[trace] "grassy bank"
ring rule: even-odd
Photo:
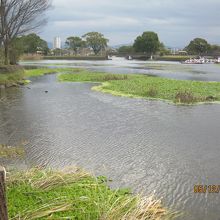
[[[102,85],[93,87],[94,90],[109,93],[115,95],[131,97],[137,97],[155,99],[160,99],[170,101],[177,103],[183,103],[190,104],[200,102],[207,102],[220,101],[220,82],[203,82],[195,81],[175,80],[158,77],[149,76],[143,75],[128,75],[118,74],[96,73],[92,73],[86,70],[76,69],[71,72],[75,74],[67,73],[58,75],[60,81],[77,82],[102,82]]]
[[[15,86],[19,84],[23,84],[25,83],[24,78],[24,73],[22,72],[18,72],[16,73],[1,74],[0,72],[0,85],[2,85],[8,87]]]
[[[105,56],[44,56],[43,59],[46,60],[107,60],[107,57]]]
[[[58,72],[65,72],[70,69],[66,68],[62,69],[57,68],[55,69],[45,68],[41,68],[25,70],[20,67],[16,70],[15,68],[9,66],[5,72],[3,73],[0,72],[0,85],[3,85],[7,87],[19,85],[22,85],[28,83],[28,80],[26,80],[27,78],[32,77],[41,76]]]
[[[13,86],[18,84],[22,84],[24,83],[23,78],[24,80],[24,71],[21,67],[16,65],[14,66],[9,65],[9,66],[0,65],[0,85],[2,85],[8,87]]]
[[[195,56],[177,56],[171,55],[169,56],[160,56],[155,58],[156,60],[161,61],[174,61],[181,62],[189,59]]]
[[[62,171],[57,171],[33,169],[26,172],[14,173],[9,173],[7,181],[8,211],[11,219],[26,219],[30,220],[37,219],[67,219],[94,220],[98,219],[113,220],[119,220],[124,219],[128,220],[139,219],[147,220],[160,219],[170,219],[174,217],[167,209],[163,207],[160,201],[156,200],[152,197],[147,198],[131,195],[128,189],[112,190],[107,186],[107,181],[105,177],[100,177],[96,178],[82,170],[73,168]]]
[[[31,77],[42,76],[47,74],[51,74],[59,71],[59,69],[55,69],[43,68],[38,68],[40,69],[35,69],[25,70],[25,77],[28,77],[26,78]]]

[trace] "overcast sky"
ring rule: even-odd
[[[85,33],[92,31],[97,31],[102,33],[110,40],[109,45],[115,45],[133,43],[134,39],[145,31],[153,31],[158,33],[160,40],[168,46],[179,47],[184,47],[191,40],[196,37],[201,37],[206,39],[211,43],[220,44],[220,0],[53,0],[53,7],[48,14],[49,20],[47,25],[40,34],[45,40],[52,42],[55,36],[60,36],[63,42],[69,36],[81,36]]]

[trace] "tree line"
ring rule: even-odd
[[[47,20],[45,16],[46,11],[51,7],[50,0],[0,0],[0,47],[3,54],[5,65],[11,64],[15,64],[19,56],[23,53],[35,53],[39,51],[44,54],[48,54],[49,50],[46,42],[33,32],[36,31],[46,24]],[[146,31],[141,35],[136,38],[132,46],[123,46],[117,50],[121,53],[143,53],[151,56],[157,53],[164,55],[170,53],[159,39],[158,34],[150,31]],[[66,47],[69,51],[73,51],[76,56],[81,48],[91,48],[96,56],[103,50],[101,49],[106,49],[109,40],[101,33],[95,32],[89,32],[81,37],[77,36],[71,36],[67,38],[65,43]],[[194,38],[184,49],[190,54],[195,55],[220,54],[220,46],[209,44],[205,39],[199,38]]]
[[[134,53],[144,53],[149,56],[151,56],[157,53],[159,53],[159,55],[165,55],[170,53],[170,51],[166,48],[162,42],[160,42],[157,33],[153,32],[144,32],[144,33],[136,38],[133,45],[125,46],[121,46],[118,50],[119,53],[131,54]],[[218,45],[212,45],[208,43],[205,39],[201,38],[195,38],[182,50],[186,51],[189,55],[197,55],[201,56],[208,55],[220,55],[220,46]]]

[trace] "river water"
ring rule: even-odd
[[[93,91],[90,88],[95,84],[75,83],[56,83],[56,74],[33,78],[30,85],[20,88],[13,88],[6,90],[1,90],[0,113],[0,143],[14,145],[24,141],[29,141],[25,146],[26,156],[23,163],[28,166],[41,165],[51,167],[61,167],[73,165],[81,166],[97,175],[105,175],[113,180],[112,187],[130,187],[137,192],[143,192],[148,195],[154,193],[157,198],[162,198],[165,204],[174,209],[184,213],[179,219],[195,220],[199,219],[220,220],[220,194],[194,194],[194,185],[198,184],[211,185],[220,185],[220,104],[208,104],[192,106],[177,106],[159,101],[151,101],[118,97]],[[161,74],[167,75],[171,68],[170,77],[175,78],[206,80],[220,80],[220,74],[217,74],[219,66],[213,65],[205,65],[187,66],[176,63],[149,63],[149,69],[145,62],[139,61],[114,61],[91,62],[56,61],[56,65],[61,63],[65,66],[81,66],[96,70],[114,72],[139,73],[160,75]],[[42,62],[28,63],[28,65],[54,65],[54,61],[44,61]]]

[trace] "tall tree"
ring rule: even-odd
[[[187,51],[191,54],[201,55],[206,54],[210,51],[211,47],[210,43],[209,45],[208,42],[204,39],[200,38],[196,38],[192,40],[186,48]]]
[[[45,55],[49,52],[49,48],[48,47],[47,42],[42,39],[37,35],[33,33],[25,36],[14,38],[10,45],[9,54],[9,59],[11,64],[16,64],[20,56],[25,53],[28,54],[34,54],[38,52],[39,51],[43,53]]]
[[[135,41],[133,46],[136,52],[144,52],[150,55],[151,56],[158,51],[160,46],[160,42],[157,34],[153,32],[144,32],[142,35],[137,37]]]
[[[86,41],[87,45],[92,48],[96,56],[102,49],[103,49],[107,47],[107,44],[109,40],[105,38],[103,34],[96,32],[89,32],[82,37],[86,39]]]
[[[210,49],[211,55],[218,56],[220,55],[220,46],[215,44],[213,46],[212,44]]]
[[[75,52],[75,56],[77,54],[79,49],[83,47],[85,44],[85,43],[81,38],[76,36],[71,36],[73,37],[68,37],[66,41],[66,43],[67,47]]]
[[[0,38],[3,42],[4,50],[5,63],[7,66],[9,59],[9,49],[13,40],[17,37],[33,31],[39,28],[46,23],[46,20],[44,14],[50,6],[50,0],[0,0]]]

